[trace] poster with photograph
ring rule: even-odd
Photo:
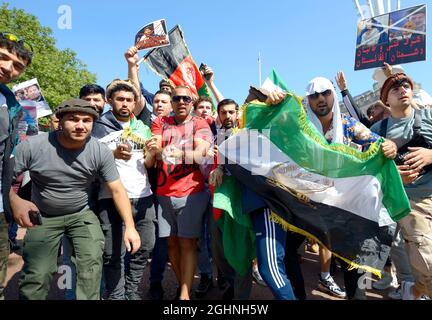
[[[148,24],[139,30],[135,37],[135,46],[140,50],[159,47],[168,46],[170,43],[165,21],[164,19],[161,19]]]
[[[389,47],[388,52],[388,62],[391,64],[399,64],[424,60],[426,59],[426,6],[424,5],[390,13]]]
[[[17,100],[21,103],[21,101],[27,100],[35,102],[37,107],[37,118],[39,118],[52,114],[52,112],[48,104],[43,95],[39,84],[36,78],[32,79],[15,85],[12,89],[14,93]]]
[[[385,61],[391,65],[426,60],[426,5],[418,6],[393,12],[362,21],[358,24],[357,33],[355,65],[355,70],[359,70],[378,67],[382,67]]]
[[[37,109],[37,104],[35,101],[27,100],[21,100],[20,102],[22,109],[18,124],[18,133],[21,141],[25,140],[28,136],[37,135],[38,133]]]

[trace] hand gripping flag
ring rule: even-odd
[[[169,78],[177,86],[186,86],[190,88],[195,96],[211,96],[202,76],[189,51],[185,42],[183,33],[180,26],[176,25],[169,33],[170,45],[165,47],[157,48],[150,51],[144,58],[144,60],[150,68],[157,74],[163,78]]]
[[[231,223],[231,229],[237,225],[243,228],[252,224],[244,222],[245,216],[242,212],[239,189],[241,184],[261,196],[272,211],[272,219],[286,230],[297,232],[313,238],[347,263],[352,268],[360,268],[379,275],[388,256],[394,232],[394,222],[408,214],[411,209],[399,174],[393,161],[385,158],[380,148],[382,138],[370,146],[368,151],[362,152],[342,144],[329,144],[309,120],[299,98],[289,93],[284,101],[277,105],[269,106],[254,100],[243,107],[243,129],[223,142],[219,147],[219,151],[225,158],[223,162],[232,175],[231,177],[224,176],[224,182],[214,193],[214,207],[225,211],[227,217],[223,223]],[[237,271],[243,272],[250,261],[240,261],[238,257],[253,257],[253,238],[231,239],[224,236],[224,249],[228,260]],[[290,92],[274,71],[270,79],[275,87]],[[244,243],[239,247],[239,242],[249,241],[247,247]],[[235,237],[237,232],[231,231],[230,236]],[[250,252],[238,253],[242,248]]]

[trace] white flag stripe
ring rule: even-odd
[[[382,202],[383,196],[379,181],[376,177],[369,175],[359,176],[344,178],[334,178],[328,177],[307,171],[298,165],[275,145],[264,135],[259,135],[260,143],[249,143],[250,154],[269,154],[269,157],[258,157],[260,158],[248,157],[247,153],[241,153],[237,147],[238,143],[233,143],[232,139],[239,139],[242,141],[247,141],[249,135],[248,130],[243,129],[237,134],[229,138],[219,147],[219,151],[232,163],[237,163],[253,174],[260,175],[277,180],[286,186],[307,195],[312,201],[336,207],[350,212],[367,219],[376,222],[381,226],[388,225],[394,223]]]

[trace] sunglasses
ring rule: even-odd
[[[15,42],[22,46],[27,52],[30,56],[30,58],[33,54],[33,47],[27,42],[15,35],[11,33],[5,32],[0,32],[0,37],[1,37],[10,41]]]
[[[327,97],[331,95],[332,91],[333,90],[327,89],[329,90],[326,90],[320,93],[316,92],[308,96],[309,98],[314,99],[312,100],[318,99],[319,95],[324,95],[322,96]]]
[[[177,103],[181,101],[182,99],[184,103],[188,104],[192,102],[192,98],[188,96],[177,95],[172,97],[172,101]]]

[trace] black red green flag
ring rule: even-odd
[[[170,45],[165,47],[156,48],[150,51],[144,58],[144,60],[150,68],[157,74],[163,78],[169,78],[177,86],[181,85],[190,87],[195,96],[210,96],[209,91],[200,72],[191,55],[187,47],[181,27],[177,25],[169,31]]]

